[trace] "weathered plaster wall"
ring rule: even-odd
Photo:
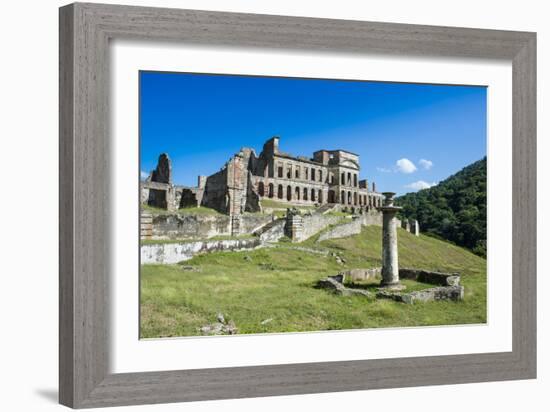
[[[229,251],[250,250],[261,246],[261,242],[259,238],[254,238],[211,241],[201,241],[181,243],[169,243],[146,245],[142,245],[140,249],[141,264],[173,264],[190,259],[197,254],[218,251]]]

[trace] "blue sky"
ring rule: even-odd
[[[140,72],[140,127],[141,171],[147,173],[155,167],[159,154],[166,151],[172,160],[175,184],[195,186],[198,174],[209,175],[219,170],[231,156],[242,147],[252,147],[259,153],[265,140],[274,135],[280,135],[280,150],[291,154],[309,156],[318,149],[343,149],[359,154],[361,166],[360,178],[376,182],[378,191],[393,191],[402,194],[435,184],[486,155],[486,87],[327,80],[149,72]]]

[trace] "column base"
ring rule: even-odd
[[[406,289],[406,286],[398,282],[389,284],[382,282],[380,285],[380,289],[390,290],[394,291],[398,291]]]

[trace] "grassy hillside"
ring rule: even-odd
[[[411,218],[417,219],[423,232],[435,235],[470,249],[480,256],[486,256],[486,158],[483,158],[451,176],[434,187],[405,195],[396,199],[397,203],[403,207],[402,215]]]
[[[280,243],[277,247],[245,252],[224,252],[198,256],[182,265],[143,265],[141,273],[141,336],[145,338],[175,336],[199,335],[198,327],[215,322],[218,311],[235,322],[241,333],[289,332],[382,327],[486,323],[486,261],[464,249],[428,236],[416,237],[399,228],[400,266],[446,271],[461,272],[466,297],[462,303],[446,301],[409,305],[387,300],[371,300],[361,296],[337,296],[313,286],[319,279],[349,268],[381,267],[381,228],[372,226],[363,229],[361,234],[349,238],[325,241],[317,244],[310,240],[302,244]],[[293,249],[297,246],[328,250],[338,253],[347,261],[344,266],[337,264],[334,257]]]

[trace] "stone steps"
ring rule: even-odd
[[[146,212],[142,212],[140,215],[140,239],[144,240],[145,239],[150,239],[152,238],[153,230],[153,218],[152,214]]]
[[[339,206],[338,204],[334,203],[330,203],[326,204],[323,204],[322,206],[315,210],[315,213],[324,214],[328,213],[328,212],[332,211]]]

